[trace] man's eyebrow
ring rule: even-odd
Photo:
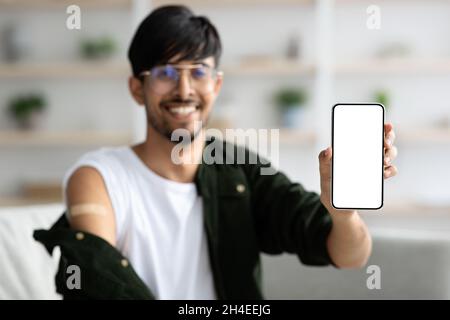
[[[201,61],[195,61],[194,64],[198,64],[212,68],[214,67],[205,62]]]
[[[192,63],[192,65],[200,65],[205,66],[210,68],[214,68],[213,66],[201,60],[194,60]],[[166,63],[169,65],[176,65],[179,63],[175,62],[170,62],[170,61]]]
[[[194,60],[192,64],[195,64],[208,65],[208,64],[201,60]]]

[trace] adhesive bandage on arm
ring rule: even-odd
[[[69,212],[71,217],[74,217],[82,215],[93,215],[106,216],[107,214],[107,210],[105,206],[98,204],[77,204],[79,205],[74,205],[69,208]]]

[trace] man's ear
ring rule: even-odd
[[[223,74],[217,76],[216,81],[214,88],[214,92],[216,96],[218,95],[221,89],[223,82]]]
[[[129,89],[132,96],[139,106],[140,105],[144,105],[144,90],[143,86],[144,84],[137,78],[133,76],[129,76]]]

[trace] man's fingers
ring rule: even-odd
[[[392,166],[385,167],[384,172],[384,178],[386,179],[395,176],[398,172],[397,167],[392,165]]]
[[[396,137],[395,132],[393,129],[393,125],[391,123],[387,123],[386,125],[385,123],[385,129],[384,146],[385,150],[384,165],[389,166],[396,157],[398,152],[396,147],[394,146],[394,142]]]
[[[396,136],[394,130],[393,131],[391,126],[391,130],[387,131],[385,131],[384,144],[385,148],[390,148],[394,143]]]
[[[391,123],[387,123],[384,125],[385,131],[385,133],[387,133],[393,129],[393,125]]]
[[[384,163],[385,165],[389,165],[397,156],[398,152],[397,149],[398,148],[394,146],[386,150],[385,152]]]

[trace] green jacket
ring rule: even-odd
[[[300,184],[291,182],[284,174],[278,171],[272,175],[261,175],[261,168],[271,166],[266,161],[258,156],[255,164],[226,164],[226,160],[208,164],[204,161],[199,167],[195,179],[197,190],[203,201],[204,225],[206,229],[210,259],[216,292],[219,299],[262,299],[260,253],[273,254],[289,253],[296,254],[302,263],[308,265],[328,265],[332,263],[327,250],[326,241],[332,226],[331,217],[321,202],[318,193],[306,191]],[[51,255],[55,245],[61,248],[61,257],[58,271],[55,278],[57,290],[65,299],[153,299],[154,296],[119,251],[104,240],[92,234],[71,229],[64,213],[49,230],[36,230],[33,237],[43,244]],[[78,265],[81,271],[81,289],[69,289],[66,283],[71,274],[66,271],[69,265]],[[215,152],[224,152],[225,159],[230,158],[230,150],[236,152],[244,150],[247,160],[256,155],[246,150],[221,142],[214,144]],[[211,151],[212,142],[208,142],[205,150]]]

